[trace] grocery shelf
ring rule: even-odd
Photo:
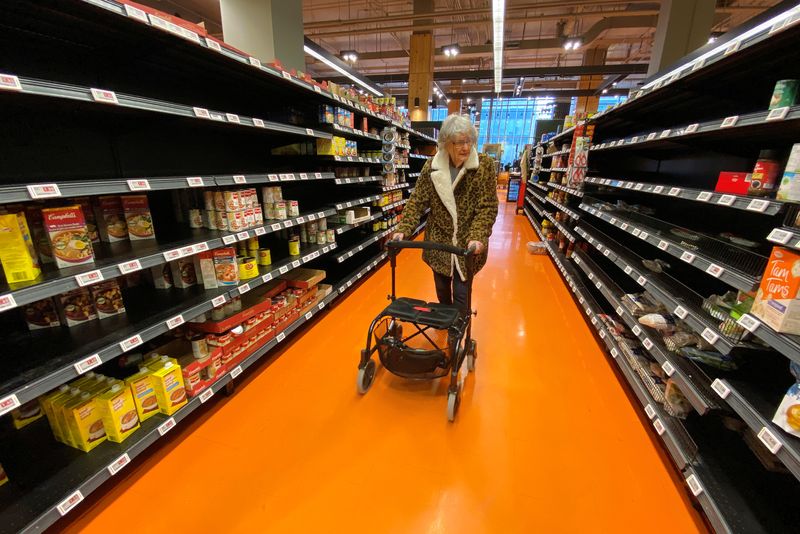
[[[107,279],[112,279],[133,272],[153,267],[174,260],[190,256],[208,250],[219,248],[253,236],[260,236],[320,218],[336,215],[334,209],[304,213],[298,217],[277,221],[268,221],[265,225],[239,232],[231,233],[200,229],[191,230],[188,237],[158,241],[124,242],[109,244],[105,243],[93,244],[97,254],[96,261],[92,264],[68,268],[57,269],[48,265],[41,276],[35,281],[12,284],[0,283],[0,302],[4,302],[3,311],[34,302]]]
[[[745,314],[738,320],[738,324],[745,328],[762,341],[788,358],[796,363],[800,364],[800,336],[785,334],[777,332],[765,324],[759,319],[751,314]]]
[[[716,379],[713,385],[714,389],[752,430],[767,449],[778,458],[795,477],[800,481],[800,441],[785,432],[771,421],[775,408],[763,399],[749,386],[745,382],[723,379]]]
[[[574,211],[567,207],[550,197],[546,197],[546,201],[554,206],[561,211],[565,213],[576,220],[580,220],[580,215]]]
[[[381,137],[379,135],[352,128],[334,123],[335,124],[321,124],[320,127],[329,127],[335,134],[347,134],[352,137],[357,138],[362,138],[377,141],[381,141]]]
[[[420,154],[416,154],[410,153],[412,154],[408,154],[408,157],[413,159],[424,160],[428,160],[431,156],[424,155]]]
[[[204,122],[226,124],[233,127],[252,128],[274,134],[288,134],[314,138],[331,139],[331,135],[322,131],[248,117],[181,104],[163,101],[100,89],[16,76],[7,73],[14,81],[16,89],[0,92],[6,99],[16,94],[21,94],[38,97],[64,99],[105,106],[110,109],[119,108],[178,116]]]
[[[323,162],[352,163],[365,163],[369,164],[382,165],[382,161],[378,158],[358,156],[347,156],[325,155],[306,155],[301,158],[314,158]]]
[[[544,212],[544,216],[552,222],[561,233],[565,235],[570,242],[575,243],[576,239],[574,235],[563,225],[556,219],[555,215],[550,213]]]
[[[352,257],[362,251],[369,246],[379,241],[383,238],[387,236],[392,232],[396,225],[387,229],[373,234],[349,248],[345,250],[335,258],[338,263],[341,263]]]
[[[547,187],[541,183],[539,182],[535,182],[528,180],[528,184],[541,190],[545,192],[549,192]],[[548,182],[544,182],[544,184],[550,183]]]
[[[523,210],[532,227],[538,236],[541,241],[545,241],[544,237],[542,233],[540,225],[530,213],[526,205]]]
[[[355,200],[336,204],[335,207],[336,210],[341,210],[352,207],[361,205],[380,200],[383,197],[380,195],[370,195],[372,196],[365,197]]]
[[[551,188],[557,189],[578,197],[582,197],[584,194],[582,191],[558,184],[551,182],[547,182],[546,185]]]
[[[334,229],[337,235],[339,235],[346,232],[369,223],[375,220],[384,217],[382,212],[371,214],[371,215],[366,219],[354,224],[334,225],[329,225],[329,228]]]
[[[375,176],[364,176],[360,177],[340,178],[336,178],[334,182],[338,185],[349,184],[361,184],[368,183],[379,182],[383,180],[383,175],[377,175]]]
[[[701,234],[697,234],[691,231],[639,213],[617,209],[612,205],[587,197],[579,208],[606,222],[689,264],[693,267],[709,274],[737,289],[749,292],[757,288],[768,258],[752,252]],[[682,244],[691,240],[692,248]],[[690,240],[687,236],[697,237]],[[684,240],[681,235],[675,232],[682,232]]]
[[[573,126],[567,129],[566,129],[554,136],[548,139],[544,144],[551,143],[555,143],[559,139],[563,138],[567,136],[571,136],[575,129],[575,126]],[[542,145],[541,142],[537,147]]]
[[[800,250],[800,228],[782,227],[773,229],[767,237],[768,241],[788,247],[796,250]]]
[[[400,165],[396,165],[396,168],[399,169],[409,169],[410,167],[410,165],[398,164]]]
[[[398,144],[400,143],[396,144],[396,147],[400,149],[410,150],[411,148],[411,146],[410,145]]]
[[[673,379],[697,412],[702,415],[719,407],[710,388],[710,380],[691,365],[683,358],[667,350],[657,332],[651,333],[636,320],[622,304],[623,291],[609,275],[605,272],[584,252],[575,250],[572,257],[573,262],[580,267],[590,280],[614,308],[617,314],[639,339],[644,347],[656,360],[663,368],[665,373]]]
[[[407,199],[402,199],[402,200],[395,202],[385,206],[380,206],[380,209],[385,212],[403,205],[409,200]]]
[[[526,201],[536,212],[540,217],[545,217],[548,213],[535,204],[529,196],[526,196]]]
[[[419,177],[421,173],[409,173],[408,176],[410,178],[417,178]]]
[[[543,205],[547,204],[547,197],[542,196],[537,193],[532,189],[528,189],[526,193],[533,197]]]
[[[384,186],[380,188],[384,191],[390,191],[407,188],[411,185],[408,183],[402,183],[400,184]]]
[[[647,290],[668,309],[680,317],[694,330],[723,354],[729,354],[735,350],[755,348],[753,346],[732,341],[720,331],[718,321],[714,320],[701,308],[699,296],[666,274],[651,272],[642,267],[642,259],[595,228],[583,223],[574,230],[612,261],[641,286]]]
[[[615,180],[596,177],[588,177],[585,182],[599,185],[647,193],[694,201],[769,215],[774,215],[778,213],[786,206],[784,202],[738,195],[733,195],[698,189],[671,186],[664,184],[657,184],[620,180]]]
[[[313,180],[325,180],[334,179],[334,173],[330,172],[310,172],[298,172],[280,173],[258,174],[220,175],[213,176],[214,183],[218,186],[236,186],[248,184],[256,184]],[[200,187],[198,184],[191,187]],[[184,177],[184,181],[189,180]]]
[[[552,157],[556,156],[565,155],[569,154],[570,150],[561,150],[563,151],[559,151],[551,153],[546,153],[542,155],[542,158]]]

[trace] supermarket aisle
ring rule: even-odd
[[[526,254],[525,245],[534,235],[523,215],[514,217],[513,206],[502,204],[488,264],[477,281],[476,295],[478,310],[475,336],[479,341],[478,373],[469,377],[457,422],[447,424],[445,385],[413,384],[381,372],[369,393],[361,398],[355,391],[356,364],[368,324],[383,305],[390,284],[387,265],[328,313],[232,397],[216,399],[214,407],[197,421],[176,429],[169,445],[146,460],[136,462],[110,492],[68,527],[68,531],[103,532],[109,531],[296,532],[452,533],[619,531],[627,525],[650,524],[649,532],[692,532],[705,530],[679,486],[679,479],[646,430],[548,258]],[[400,260],[399,294],[434,296],[432,278],[416,252],[404,252]]]

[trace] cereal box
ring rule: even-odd
[[[139,417],[139,421],[143,422],[158,413],[159,407],[152,380],[152,371],[143,365],[137,373],[127,378],[125,382],[130,388],[134,403]]]
[[[173,283],[176,287],[185,289],[198,284],[193,258],[181,258],[170,263]]]
[[[102,241],[109,242],[125,241],[129,239],[127,225],[121,200],[119,196],[99,196],[96,202],[95,209],[95,217],[98,224],[98,231]]]
[[[239,280],[238,273],[238,267],[236,259],[236,252],[234,248],[228,247],[214,250],[212,254],[216,276],[217,284],[221,286],[232,285],[238,285]]]
[[[96,310],[100,319],[112,317],[126,312],[120,287],[116,279],[113,279],[90,286],[90,290]]]
[[[151,375],[153,387],[155,391],[160,411],[165,415],[171,415],[187,403],[187,397],[180,366],[170,361],[165,361],[158,370],[153,370]]]
[[[65,415],[71,438],[69,443],[74,447],[87,452],[95,448],[107,439],[105,428],[96,400],[90,393],[86,392],[65,406]]]
[[[46,208],[42,210],[44,228],[49,240],[53,256],[59,269],[94,262],[93,248],[81,207],[76,205],[56,208]]]
[[[27,225],[25,217],[22,213],[0,215],[0,258],[7,281],[11,284],[21,282],[35,280],[41,272],[32,238]]]
[[[75,326],[97,319],[97,315],[89,289],[84,287],[76,289],[60,295],[57,298],[60,312],[63,316],[65,324],[70,327]]]
[[[121,442],[140,427],[139,418],[130,388],[126,387],[122,383],[117,383],[95,399],[109,440],[117,443]]]
[[[48,298],[28,304],[23,307],[23,313],[29,330],[33,330],[42,329],[60,326],[60,322],[59,317],[55,303],[52,298]]]
[[[121,197],[122,204],[127,226],[129,238],[133,240],[155,239],[155,232],[149,207],[147,195],[126,195]]]
[[[800,299],[798,299],[798,290],[800,290],[800,254],[782,247],[774,247],[763,276],[752,307],[751,313],[763,320],[767,325],[779,332],[793,334],[800,334]]]

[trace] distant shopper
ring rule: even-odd
[[[467,115],[450,115],[443,122],[438,138],[438,150],[435,156],[424,165],[414,190],[403,212],[403,220],[393,238],[399,240],[410,235],[418,225],[423,211],[430,207],[425,236],[428,241],[467,248],[474,246],[476,257],[473,265],[476,273],[487,262],[488,242],[498,211],[498,202],[496,190],[497,179],[494,160],[476,151],[477,133]],[[465,261],[446,252],[427,250],[423,253],[423,260],[433,269],[438,301],[443,304],[457,304],[465,311],[468,292]]]

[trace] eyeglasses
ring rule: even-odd
[[[470,140],[463,140],[461,141],[453,141],[449,142],[455,147],[458,148],[462,148],[470,146],[474,143]]]

